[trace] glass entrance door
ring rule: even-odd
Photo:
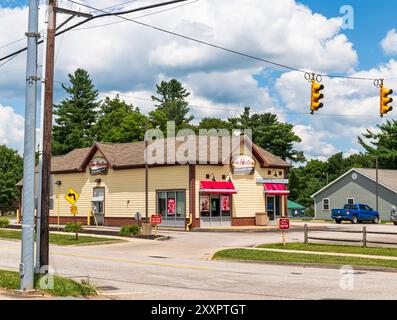
[[[270,221],[277,221],[281,216],[280,196],[267,196],[266,199],[266,210]]]
[[[214,226],[212,227],[221,226],[231,226],[231,195],[225,195],[215,194],[207,195],[205,194],[200,196],[200,210],[201,226],[205,227]]]

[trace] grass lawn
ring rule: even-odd
[[[293,250],[321,252],[343,253],[354,254],[376,255],[381,256],[397,256],[397,249],[393,248],[364,248],[356,246],[341,245],[323,244],[313,244],[293,243],[289,243],[285,246],[281,243],[276,244],[266,244],[258,246],[258,248],[265,248],[278,249]]]
[[[329,256],[311,254],[291,253],[284,253],[272,252],[249,249],[228,249],[219,251],[214,255],[213,259],[218,260],[236,260],[272,262],[289,263],[322,264],[329,265],[342,266],[346,265],[355,266],[381,267],[392,268],[397,268],[397,261],[387,260],[381,260],[366,258],[347,257]]]
[[[50,233],[50,240],[49,238],[51,244],[66,246],[70,245],[91,244],[102,244],[108,242],[113,242],[124,241],[122,240],[118,240],[106,238],[86,236],[79,235],[79,239],[77,241],[74,234],[69,235],[59,234]],[[21,240],[22,234],[20,230],[6,230],[2,229],[0,232],[0,238],[13,239]]]
[[[39,285],[40,281],[40,277],[35,278],[35,288],[40,292],[55,296],[59,296],[64,297],[71,296],[75,297],[80,296],[91,296],[96,295],[96,290],[89,283],[85,282],[80,283],[73,280],[55,276],[54,279],[54,289],[40,289]],[[19,288],[20,281],[18,272],[6,271],[0,270],[0,288],[11,290],[15,290]]]

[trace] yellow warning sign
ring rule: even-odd
[[[79,198],[79,194],[72,188],[70,188],[67,193],[66,193],[64,198],[72,205],[74,206],[77,201]]]
[[[72,215],[77,215],[78,214],[78,210],[77,206],[72,205],[70,208],[70,211]]]

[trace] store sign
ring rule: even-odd
[[[176,202],[175,199],[171,198],[169,198],[167,204],[167,209],[168,215],[175,215],[176,206]]]
[[[242,155],[234,157],[232,161],[233,173],[239,175],[249,175],[254,173],[255,167],[255,162],[253,158],[249,156],[245,155]]]
[[[162,224],[162,216],[160,215],[152,215],[150,218],[151,224],[156,224],[154,225],[161,224]]]
[[[208,195],[201,195],[200,198],[200,211],[203,212],[209,212],[210,210],[210,196]]]
[[[108,164],[106,159],[102,157],[98,157],[93,159],[92,159],[89,164],[89,168],[91,176],[92,175],[104,174],[107,172]]]
[[[228,195],[222,195],[221,198],[221,205],[222,211],[226,211],[224,212],[230,211],[230,196]]]
[[[289,230],[290,228],[290,219],[288,218],[281,218],[279,219],[278,220],[278,226],[279,230],[285,231],[283,230]]]

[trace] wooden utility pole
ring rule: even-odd
[[[54,72],[55,35],[56,31],[56,12],[57,0],[49,0],[48,13],[47,41],[46,52],[45,85],[44,112],[43,129],[42,164],[41,204],[41,214],[40,247],[40,267],[47,266],[49,265],[49,219],[51,188],[51,174],[52,132],[53,106],[53,94]]]

